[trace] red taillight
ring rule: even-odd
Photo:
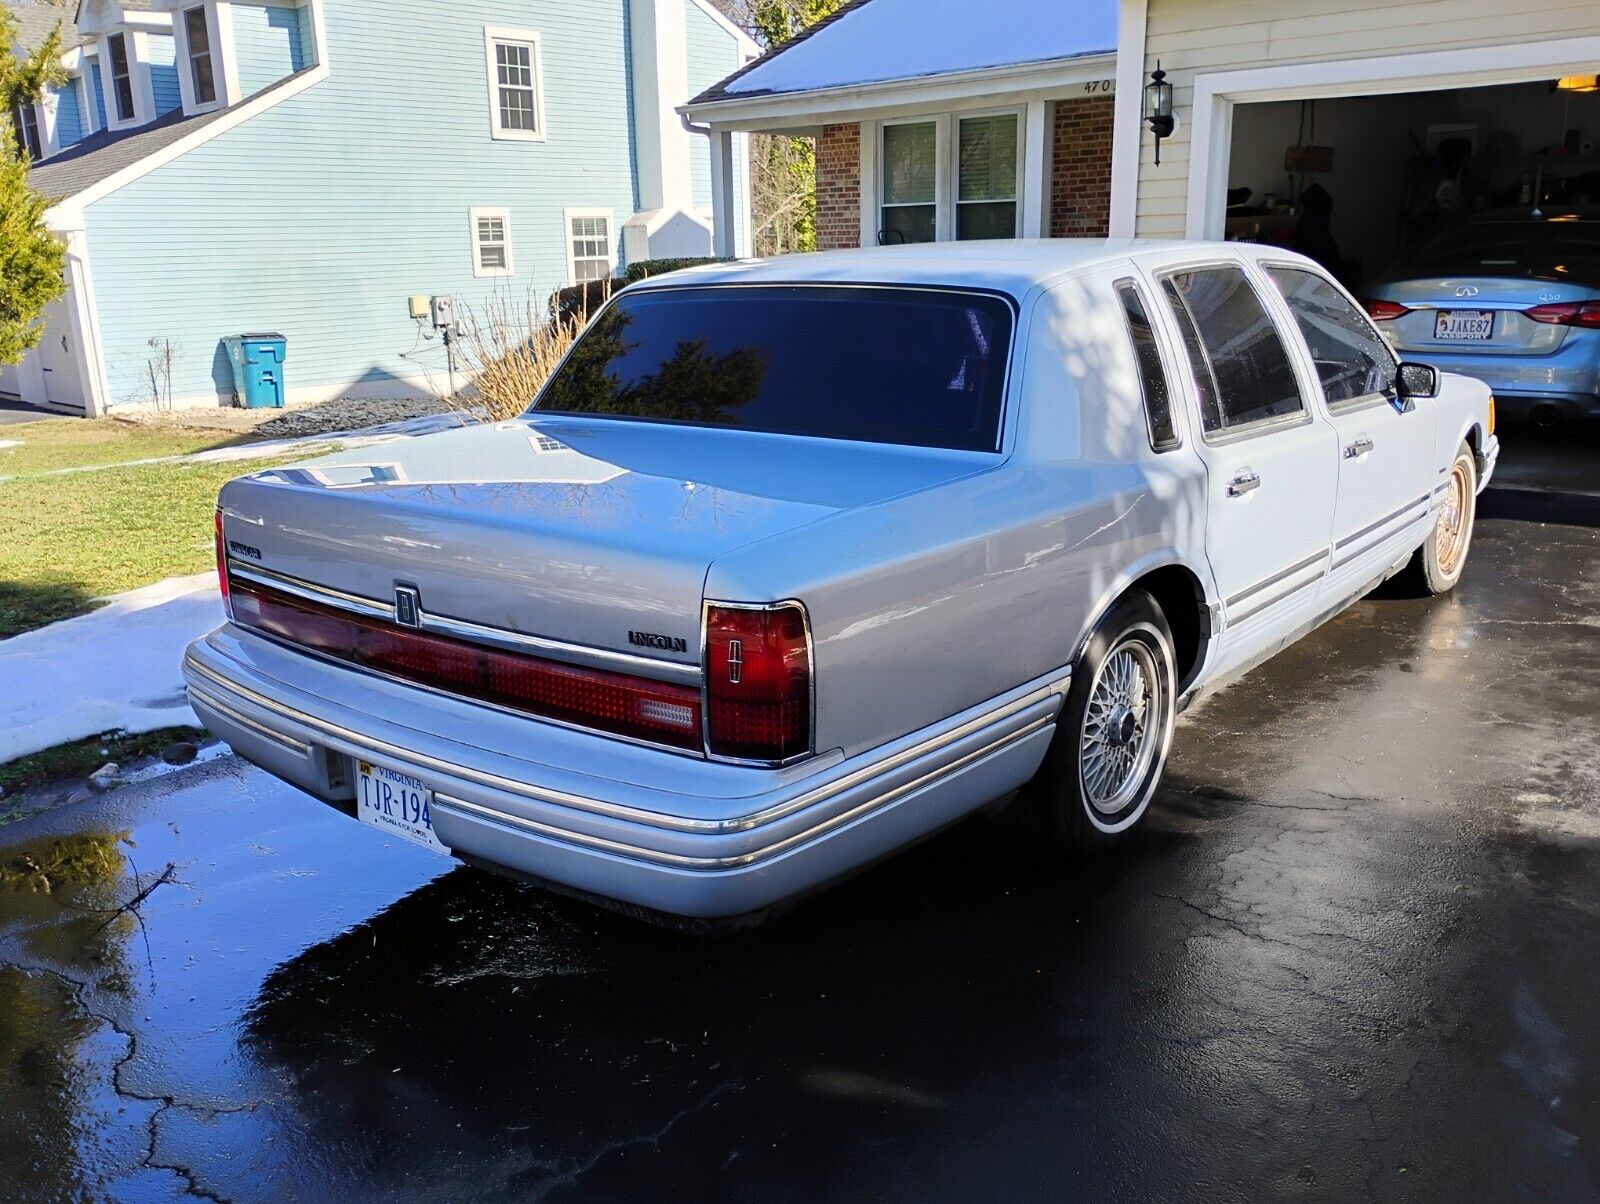
[[[390,623],[360,617],[242,581],[233,591],[234,621],[331,657],[376,669],[410,681],[548,718],[697,752],[702,750],[700,690],[625,674],[594,670],[403,628]]]
[[[1375,321],[1387,321],[1396,319],[1411,311],[1405,306],[1392,301],[1380,299],[1364,299],[1361,303],[1370,317]]]
[[[230,585],[228,571],[226,550],[223,534],[223,514],[220,508],[215,511],[214,524],[215,552],[220,594],[224,609],[231,620],[232,612],[230,600]]]
[[[709,603],[705,621],[709,748],[713,755],[760,761],[781,761],[810,751],[812,672],[806,613],[798,602],[768,607],[748,607]]]
[[[1558,325],[1589,329],[1600,329],[1600,302],[1590,301],[1543,304],[1523,311],[1525,317],[1543,324]]]

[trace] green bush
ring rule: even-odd
[[[700,265],[730,261],[729,257],[680,257],[639,261],[628,265],[623,277],[626,283],[634,283],[645,278]]]
[[[585,319],[596,312],[614,292],[625,286],[647,278],[703,264],[730,262],[729,257],[682,257],[647,260],[629,264],[621,277],[591,281],[563,288],[553,293],[550,300],[550,313],[552,318],[564,320],[579,317]]]

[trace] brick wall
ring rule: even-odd
[[[1114,105],[1110,99],[1079,98],[1055,101],[1053,116],[1053,171],[1051,185],[1049,233],[1051,237],[1105,237],[1108,231],[1110,192],[1113,114]]]
[[[860,242],[860,124],[832,124],[824,126],[816,141],[816,212],[817,246],[819,250],[855,248]]]

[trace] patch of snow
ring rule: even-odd
[[[871,0],[728,85],[728,95],[795,92],[863,84],[1116,52],[1118,9],[1117,0],[988,0],[979,7],[968,0]]]
[[[214,571],[165,581],[114,596],[100,610],[0,641],[0,762],[115,729],[140,732],[171,726],[199,724],[185,697],[180,668],[186,644],[224,622]]]
[[[25,445],[23,440],[16,440],[0,439],[0,449],[4,449],[16,447]]]

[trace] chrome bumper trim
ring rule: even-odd
[[[419,630],[479,644],[545,657],[565,663],[699,687],[703,676],[699,664],[686,664],[557,640],[429,613],[419,610]],[[229,559],[229,577],[278,590],[307,601],[387,622],[395,622],[394,605],[308,582],[269,570]]]
[[[902,798],[985,757],[1001,751],[1054,723],[1054,716],[1040,718],[923,775],[771,844],[740,854],[717,857],[702,857],[670,853],[576,832],[496,810],[436,791],[433,805],[466,814],[501,826],[521,830],[546,838],[620,856],[696,871],[709,872],[745,867],[772,858],[875,811],[886,808]]]
[[[573,809],[658,829],[699,834],[737,833],[768,825],[894,770],[1052,697],[1064,698],[1070,679],[1070,670],[1025,696],[971,718],[957,726],[784,801],[741,816],[717,820],[706,820],[637,808],[539,786],[443,760],[372,737],[308,713],[229,680],[194,658],[192,653],[185,657],[184,668],[251,703],[286,719],[374,754],[374,758],[429,769],[542,803]]]
[[[204,704],[261,737],[303,756],[308,756],[311,751],[311,746],[260,723],[243,714],[207,691],[191,685],[187,688],[192,695],[202,700]]]

